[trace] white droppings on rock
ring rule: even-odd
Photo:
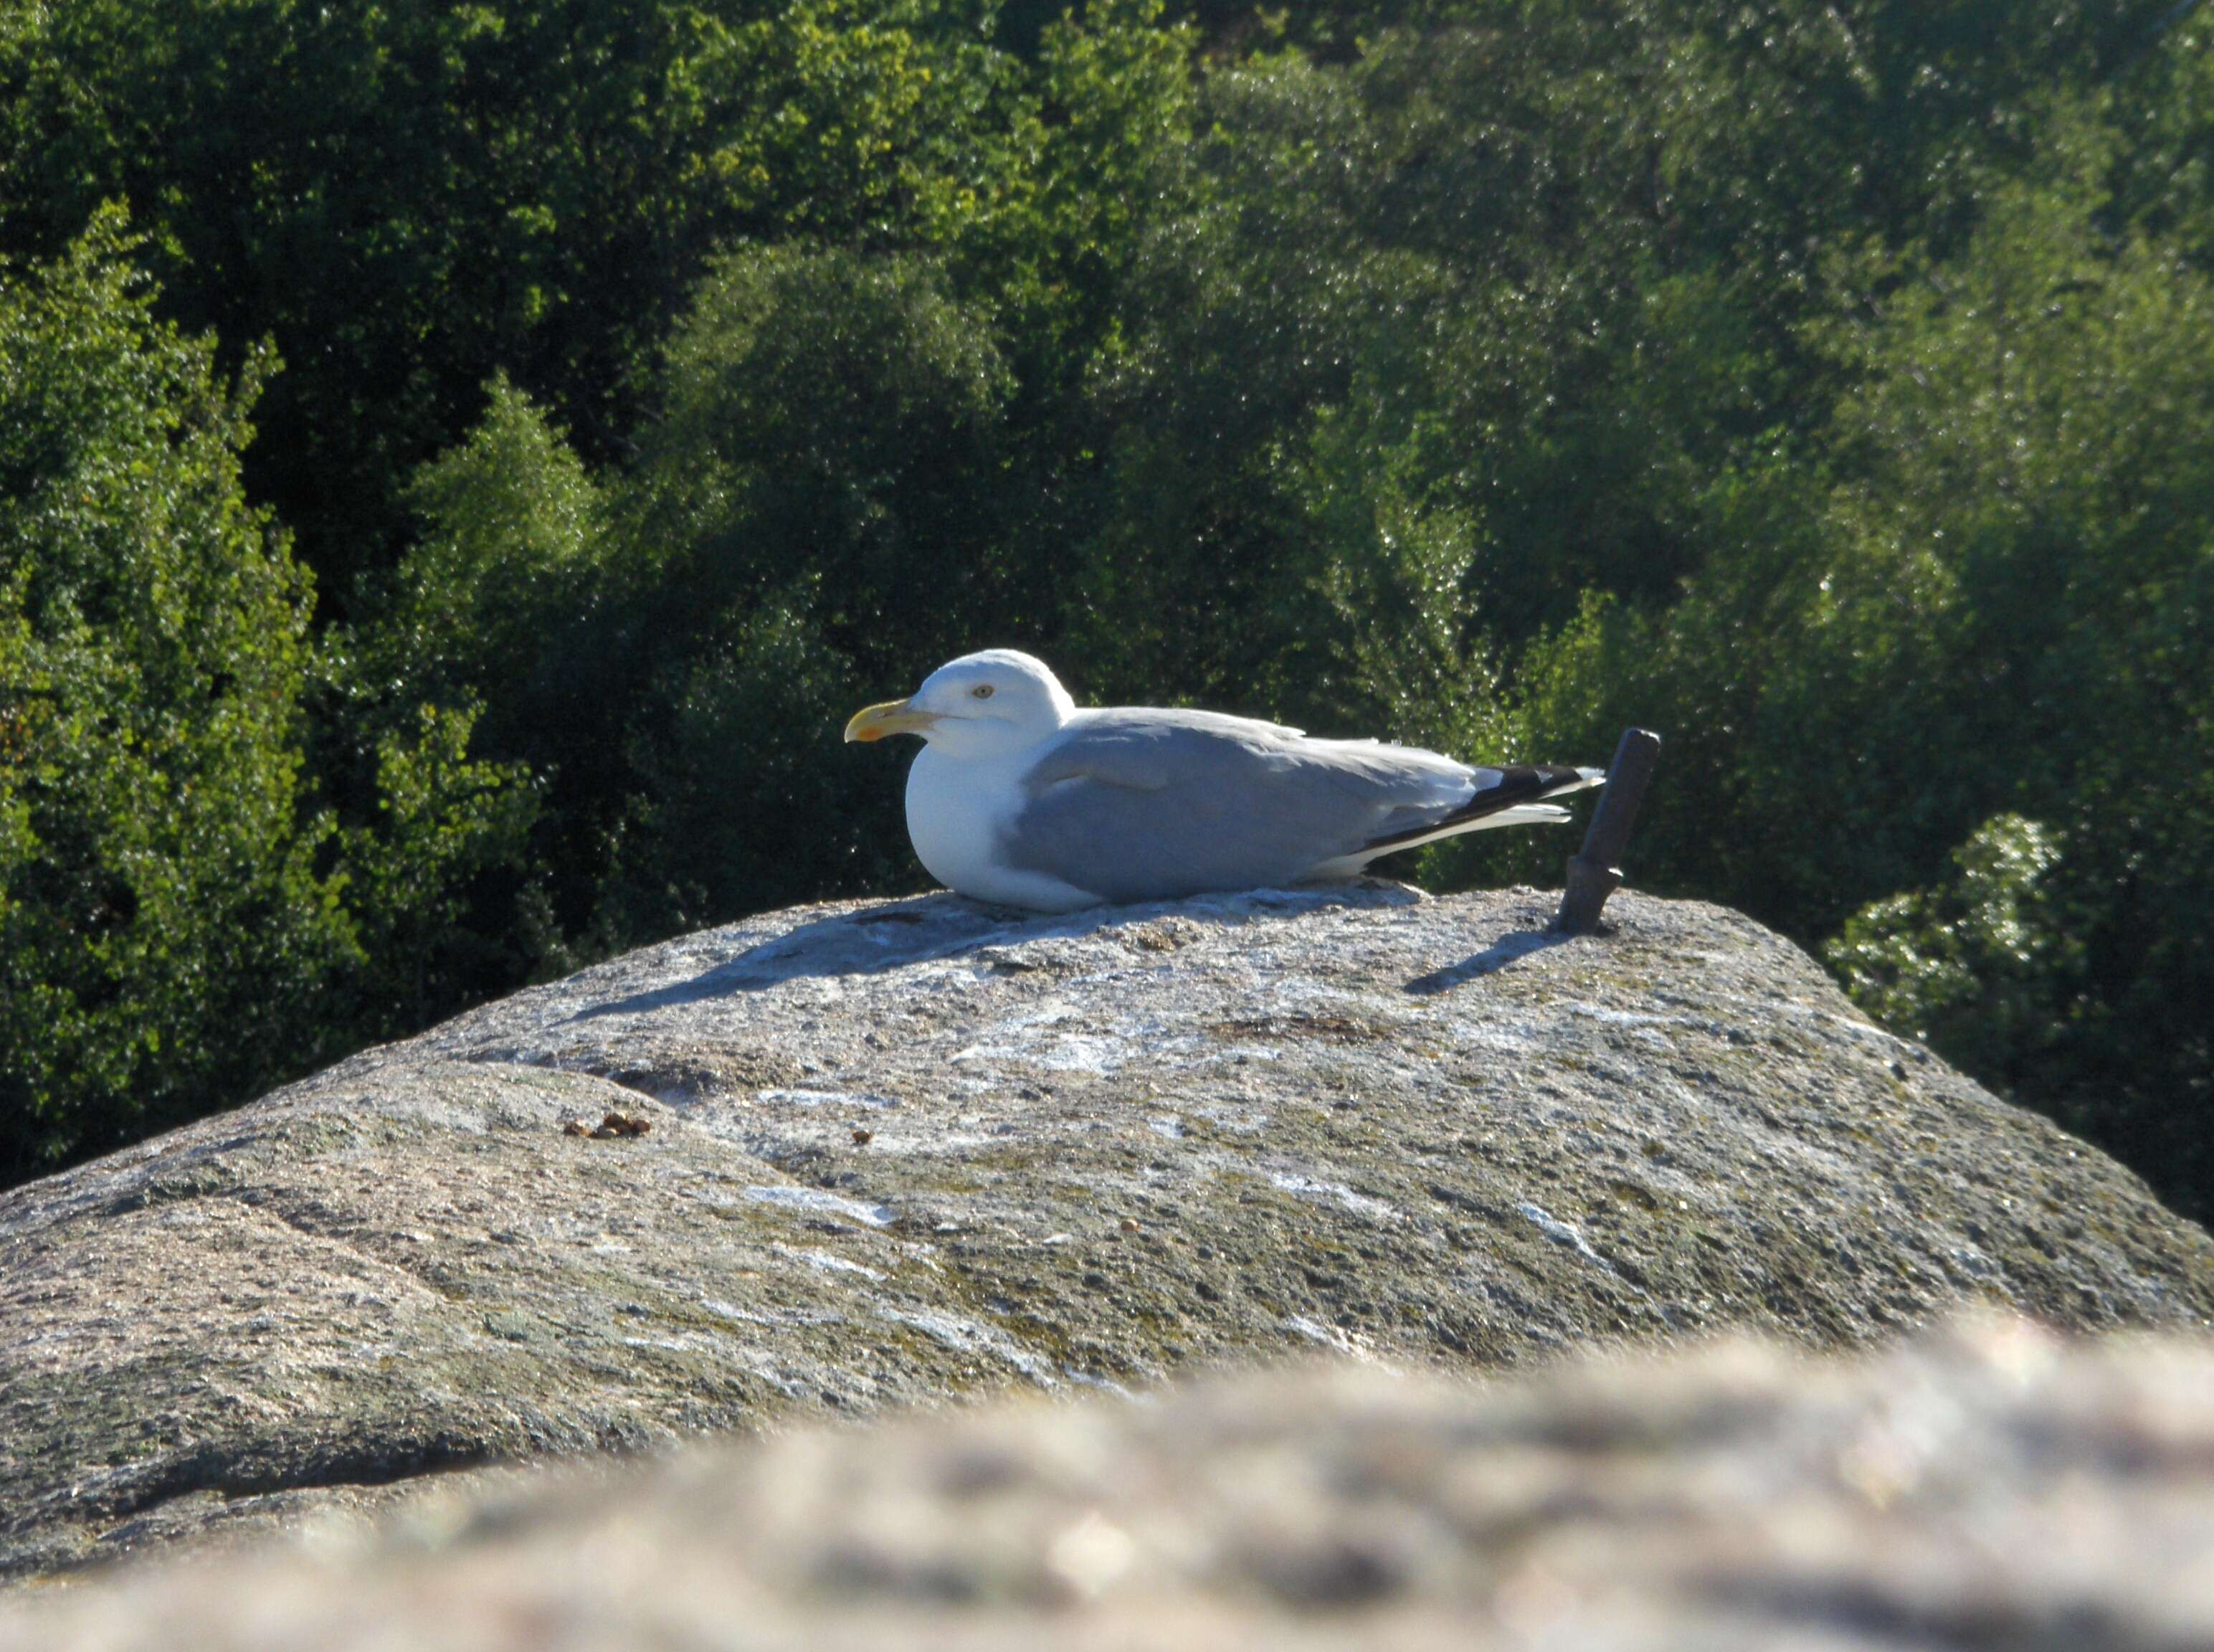
[[[1255,1062],[1281,1062],[1286,1054],[1281,1046],[1245,1043],[1222,1045],[1202,1056],[1194,1066],[1247,1065]]]
[[[1122,1400],[1135,1404],[1141,1403],[1141,1397],[1113,1380],[1070,1365],[1061,1367],[1064,1376],[1078,1386],[1111,1394]]]
[[[838,1312],[817,1310],[763,1308],[759,1310],[743,1308],[716,1299],[701,1299],[697,1305],[704,1311],[735,1323],[766,1326],[814,1326],[842,1323],[847,1316]]]
[[[801,1248],[776,1244],[770,1247],[773,1254],[793,1257],[818,1270],[854,1275],[873,1282],[882,1282],[887,1276],[881,1270],[851,1260],[818,1248]]]
[[[657,1349],[667,1351],[684,1353],[693,1351],[701,1339],[684,1337],[643,1337],[630,1335],[620,1338],[623,1346],[643,1349]]]
[[[965,1355],[990,1355],[1043,1386],[1058,1387],[1059,1381],[1047,1361],[1026,1350],[1003,1332],[969,1319],[939,1311],[886,1309],[880,1315],[885,1319],[918,1330],[941,1344]]]
[[[1050,1070],[1104,1076],[1119,1068],[1129,1054],[1128,1045],[1118,1037],[1092,1033],[1044,1031],[1058,1028],[1082,1014],[1075,1006],[1054,999],[1026,1013],[998,1020],[951,1058],[957,1063],[1020,1064]]]
[[[1564,1006],[1567,1013],[1614,1025],[1655,1028],[1706,1025],[1703,1019],[1678,1015],[1658,1015],[1647,1013],[1626,1011],[1603,1006],[1572,1003]]]
[[[1497,1018],[1483,1019],[1453,1017],[1446,1025],[1453,1042],[1459,1046],[1518,1055],[1538,1047],[1543,1043],[1541,1030],[1532,1024],[1507,1021]]]
[[[1365,1339],[1338,1327],[1326,1325],[1306,1316],[1290,1316],[1284,1322],[1286,1328],[1305,1339],[1367,1364],[1382,1364]]]
[[[828,1107],[844,1110],[883,1111],[896,1109],[901,1104],[895,1099],[870,1092],[833,1090],[771,1088],[756,1091],[756,1100],[764,1104],[790,1105],[809,1108]]]
[[[741,1188],[742,1196],[755,1202],[817,1215],[835,1215],[872,1227],[888,1227],[895,1215],[888,1207],[856,1201],[819,1189],[787,1185],[757,1185]]]
[[[1518,1211],[1538,1228],[1548,1239],[1569,1248],[1610,1273],[1616,1271],[1609,1262],[1593,1249],[1575,1227],[1554,1217],[1541,1207],[1532,1202],[1525,1202],[1517,1205]]]
[[[1343,1183],[1323,1179],[1298,1172],[1273,1171],[1269,1173],[1271,1183],[1279,1189],[1301,1197],[1325,1199],[1354,1214],[1380,1223],[1398,1221],[1403,1214],[1388,1202],[1356,1192]]]

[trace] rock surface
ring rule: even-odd
[[[360,1056],[246,1108],[0,1196],[0,1573],[54,1570],[209,1529],[376,1502],[413,1475],[511,1459],[651,1444],[700,1430],[927,1404],[999,1387],[1141,1386],[1190,1367],[1323,1346],[1411,1365],[1508,1366],[1577,1346],[1752,1326],[1818,1345],[1856,1343],[1977,1298],[2073,1327],[2207,1324],[2214,1315],[2214,1244],[2105,1157],[1875,1029],[1795,947],[1724,910],[1622,896],[1611,938],[1569,941],[1541,932],[1550,902],[1528,890],[1435,899],[1376,888],[1244,896],[1053,918],[1014,918],[948,897],[783,912],[645,950]],[[563,1125],[639,1112],[651,1132],[596,1140]]]
[[[1868,1363],[1725,1344],[1651,1363],[1593,1360],[1494,1387],[1352,1367],[1209,1380],[1159,1402],[1006,1403],[980,1412],[700,1449],[645,1470],[569,1472],[418,1501],[370,1539],[334,1533],[210,1565],[136,1569],[0,1610],[0,1649],[228,1649],[784,1648],[1488,1647],[1603,1649],[2187,1649],[2214,1642],[2214,1343],[2119,1338],[2068,1347],[2024,1324],[1979,1321]]]

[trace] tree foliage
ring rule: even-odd
[[[97,1075],[32,1104],[64,1149],[243,1093],[265,1071],[202,1033],[245,1000],[297,1062],[610,947],[803,896],[912,886],[893,758],[834,747],[842,715],[973,646],[1033,647],[1088,698],[1187,701],[1491,755],[1599,762],[1632,721],[1669,739],[1637,850],[1642,882],[1734,902],[1818,948],[1872,1008],[2140,1165],[2186,1206],[2214,1200],[2206,949],[2214,839],[2207,604],[2214,548],[2214,27],[2168,0],[2002,9],[1962,0],[1353,0],[1293,10],[1102,0],[1075,9],[976,0],[399,0],[376,6],[0,3],[0,246],[9,252],[9,541],[0,859],[22,934],[8,1069]],[[1433,881],[1553,876],[1565,845],[1536,834],[1425,851]],[[134,901],[210,938],[254,900],[256,963],[131,951]],[[159,605],[181,590],[226,591],[223,623],[180,629]],[[127,200],[146,242],[83,238],[107,200]],[[322,580],[315,616],[280,523]]]
[[[2020,988],[1998,951],[1956,951],[1916,1009],[1916,970],[1868,994],[1999,1082],[2138,1154],[2188,1190],[2205,1175],[2208,1040],[2195,1008],[2214,986],[2198,935],[2213,916],[2214,820],[2205,805],[2214,673],[2203,642],[2214,597],[2214,472],[2199,434],[2214,415],[2214,288],[2163,243],[2108,229],[2113,129],[2081,107],[2052,117],[2045,155],[2021,177],[1989,181],[1977,229],[1954,258],[1879,261],[1867,304],[1813,330],[1853,382],[1807,462],[1762,462],[1719,480],[1711,497],[1716,548],[1679,601],[1654,611],[1597,605],[1533,653],[1524,706],[1533,738],[1584,739],[1631,713],[1681,731],[1660,812],[1667,874],[1812,937],[1832,933],[1851,915],[1844,960],[1873,934],[1921,933],[1930,926],[1883,902],[1900,890],[1987,882],[1988,821],[2009,812],[2038,823],[2055,854],[2037,872],[2050,901],[2052,951],[2079,962],[2040,974],[2048,996],[2034,1034],[2009,1031]],[[1968,1032],[1961,970],[1985,983],[1985,1031]]]
[[[396,961],[396,949],[363,950],[394,925],[421,922],[503,833],[500,820],[478,818],[476,798],[511,784],[459,758],[466,718],[388,743],[380,826],[341,834],[330,810],[315,806],[304,769],[307,701],[321,667],[307,630],[309,588],[267,511],[247,502],[238,471],[264,358],[234,384],[218,376],[212,346],[154,317],[154,294],[130,262],[138,246],[113,212],[52,264],[0,269],[0,1158],[17,1172],[193,1116],[388,1024],[388,1011],[363,1011],[363,972]]]
[[[292,367],[269,388],[264,437],[249,460],[256,490],[294,525],[333,597],[350,602],[357,577],[390,566],[401,517],[395,490],[413,468],[461,436],[482,405],[480,387],[499,370],[558,406],[601,459],[621,451],[640,389],[635,372],[720,240],[749,233],[863,238],[941,233],[991,202],[1008,167],[999,64],[982,9],[913,0],[797,0],[797,3],[686,3],[682,0],[401,0],[370,7],[274,0],[180,5],[169,0],[10,0],[11,28],[0,36],[0,209],[11,245],[51,252],[105,199],[127,199],[153,236],[152,259],[175,316],[238,347],[270,336]]]
[[[9,1159],[19,1166],[128,1135],[266,1075],[270,1042],[314,1019],[302,1000],[346,956],[351,942],[333,890],[314,863],[328,824],[300,818],[298,704],[308,665],[303,585],[266,513],[246,505],[236,476],[254,380],[228,387],[214,374],[211,347],[153,321],[119,222],[110,216],[53,266],[6,269],[0,289],[0,819],[7,823],[0,876],[0,1105]]]

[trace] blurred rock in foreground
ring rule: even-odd
[[[1648,1361],[1591,1358],[1495,1386],[1350,1367],[1210,1379],[1163,1400],[1006,1401],[983,1410],[706,1448],[651,1467],[520,1476],[414,1501],[370,1537],[335,1534],[22,1594],[0,1612],[0,1648],[382,1649],[1366,1647],[2185,1649],[2214,1643],[2214,1344],[2176,1337],[2064,1344],[2021,1322],[1978,1320],[1875,1359],[1825,1358],[1740,1342]]]

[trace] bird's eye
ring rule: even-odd
[[[994,685],[988,684],[982,684],[972,689],[972,696],[979,700],[986,700],[991,698],[995,691]]]

